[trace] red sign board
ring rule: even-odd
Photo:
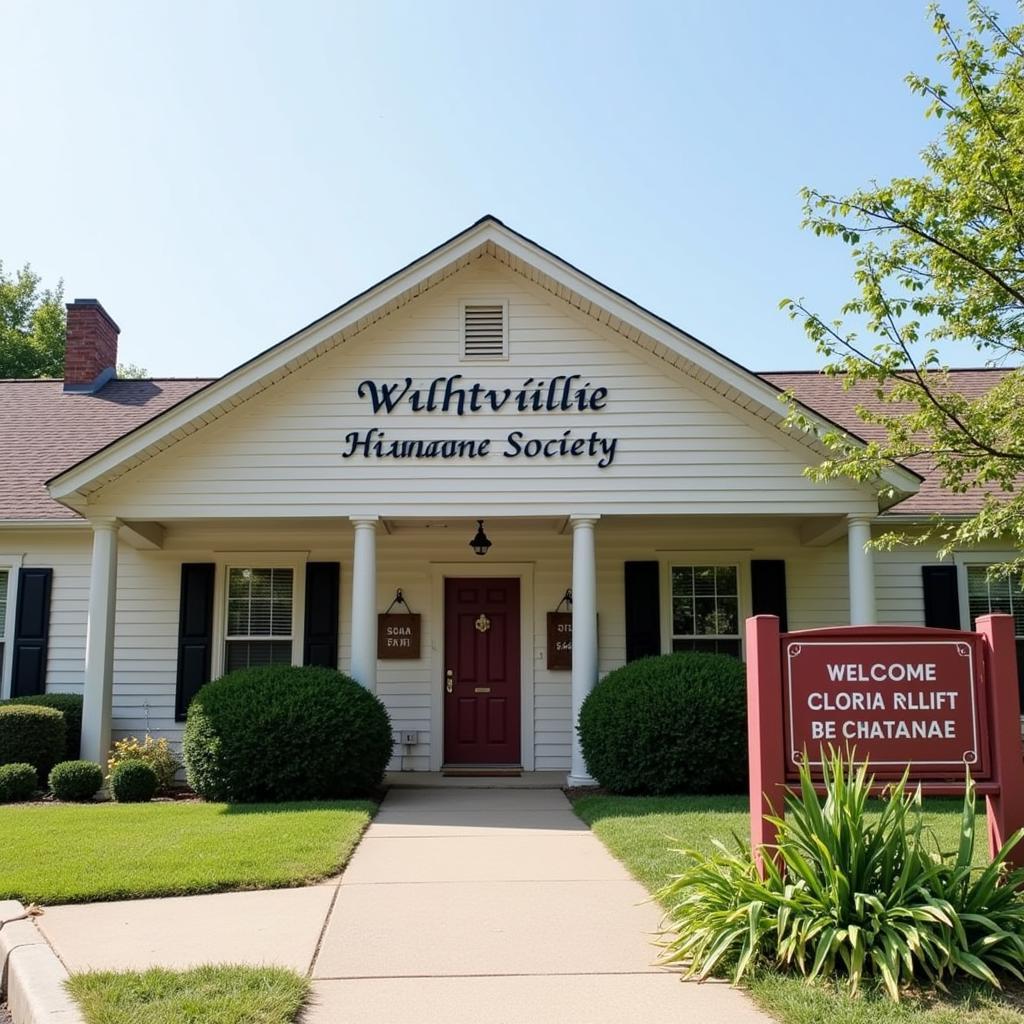
[[[909,765],[911,785],[920,781],[925,793],[962,794],[968,767],[987,803],[991,855],[1024,823],[1024,783],[1014,621],[1011,615],[995,613],[979,617],[975,632],[908,626],[835,627],[780,634],[778,617],[760,614],[747,620],[747,708],[752,849],[762,871],[777,837],[777,815],[783,811],[787,779],[791,782],[804,756],[812,766],[820,763],[822,750],[850,751],[881,782],[901,776]],[[1023,843],[1010,852],[1009,862],[1024,867]]]
[[[842,635],[782,636],[782,655],[787,775],[794,776],[804,755],[812,765],[820,764],[822,748],[855,749],[859,759],[867,759],[878,777],[900,776],[909,763],[914,777],[963,777],[965,764],[976,779],[989,777],[987,730],[981,650],[976,635],[933,639],[851,636],[848,629]]]

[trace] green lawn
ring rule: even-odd
[[[731,845],[733,832],[749,842],[749,821],[746,797],[661,797],[657,798],[589,796],[576,800],[575,811],[652,894],[680,869],[681,861],[671,850],[680,846],[710,852],[714,838]],[[965,983],[946,998],[924,996],[895,1005],[883,997],[870,994],[854,998],[830,984],[809,985],[799,980],[771,974],[755,978],[750,987],[755,1001],[785,1024],[1024,1024],[1024,998],[1018,991],[1006,996],[993,995]],[[927,806],[926,819],[936,833],[942,849],[953,849],[957,846],[960,800],[931,800]],[[985,815],[979,814],[976,859],[981,864],[987,859]]]
[[[308,980],[286,969],[231,966],[205,966],[182,972],[156,969],[141,972],[93,972],[73,976],[68,983],[69,989],[80,1005],[87,1024],[254,1024],[290,1024],[296,1020],[309,990]]]
[[[234,805],[192,802],[133,804],[85,804],[7,805],[0,808],[0,897],[49,904],[202,893],[232,889],[287,887],[322,879],[344,866],[376,808],[370,801]]]

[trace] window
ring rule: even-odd
[[[982,564],[968,564],[966,568],[969,621],[970,628],[974,630],[977,617],[994,612],[1010,613],[1014,618],[1016,641],[1019,689],[1024,700],[1024,586],[1019,578],[1009,577],[988,578],[988,565]]]
[[[461,343],[460,358],[465,361],[490,360],[504,360],[508,358],[508,328],[507,303],[500,301],[474,303],[462,302],[461,307]]]
[[[294,570],[290,568],[233,568],[228,568],[226,635],[224,672],[242,668],[272,664],[290,664],[292,659],[293,601]]]
[[[723,653],[741,657],[738,584],[738,567],[734,565],[689,565],[671,566],[672,650]]]

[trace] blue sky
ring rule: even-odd
[[[935,44],[923,3],[910,0],[743,2],[396,2],[80,2],[0,0],[4,58],[0,66],[5,128],[0,148],[0,257],[8,270],[29,261],[48,284],[63,276],[67,297],[98,297],[121,326],[121,357],[158,375],[201,376],[220,374],[327,311],[489,212],[606,283],[754,369],[801,368],[819,362],[800,329],[776,308],[783,295],[800,295],[830,314],[851,291],[849,261],[841,245],[800,230],[800,185],[839,190],[917,169],[917,154],[936,130],[902,82],[908,70],[934,71]]]

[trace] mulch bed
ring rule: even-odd
[[[192,791],[186,791],[176,792],[166,796],[156,796],[149,803],[155,803],[203,802],[201,798]],[[69,802],[56,800],[51,794],[30,800],[3,805],[12,807],[23,806],[70,806]],[[94,799],[83,803],[100,805],[114,802],[109,799]],[[3,1017],[0,1017],[0,1024],[7,1024]],[[83,805],[75,802],[76,807]]]

